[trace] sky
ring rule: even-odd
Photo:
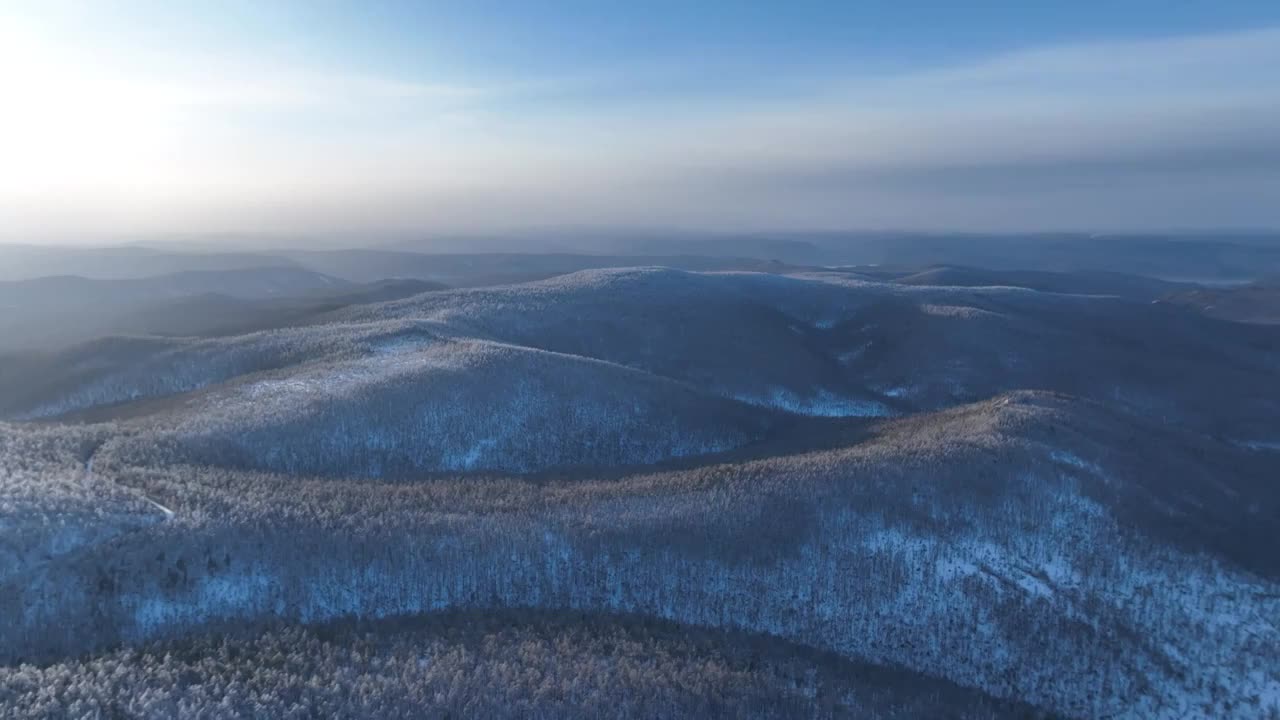
[[[485,232],[534,227],[664,227],[709,230],[900,229],[985,231],[1064,230],[1105,231],[1280,227],[1280,3],[1271,0],[1012,2],[891,1],[491,2],[272,0],[203,2],[0,0],[0,238],[30,240],[179,233],[320,233]]]

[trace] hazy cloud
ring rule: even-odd
[[[849,68],[813,69],[803,97],[752,92],[752,78],[728,78],[714,103],[690,104],[658,95],[625,106],[564,104],[565,78],[519,77],[487,84],[342,72],[259,59],[178,56],[162,61],[126,57],[134,66],[82,62],[88,55],[10,32],[2,58],[12,112],[0,122],[0,146],[12,159],[0,173],[0,220],[13,229],[71,229],[107,223],[120,230],[352,229],[369,227],[484,228],[549,222],[675,224],[707,226],[1094,227],[1280,223],[1280,30],[1267,30],[1143,41],[1033,48],[958,65],[869,77]],[[1150,214],[1169,201],[1180,203],[1161,219]],[[594,86],[609,76],[604,67],[590,74]]]

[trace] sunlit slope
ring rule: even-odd
[[[1,591],[6,617],[21,617],[0,644],[26,657],[57,657],[109,643],[195,632],[205,624],[273,619],[313,622],[349,615],[370,618],[456,608],[536,607],[636,613],[697,625],[762,631],[855,658],[894,664],[1071,716],[1211,717],[1275,690],[1274,627],[1280,570],[1265,541],[1276,533],[1278,458],[1090,403],[1044,393],[1016,393],[985,402],[871,426],[833,428],[822,449],[788,451],[784,445],[701,466],[600,477],[587,473],[534,480],[481,475],[408,483],[257,474],[197,465],[131,464],[130,438],[106,442],[98,452],[102,472],[175,508],[172,520],[63,558],[39,573],[10,580]]]

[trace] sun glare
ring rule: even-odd
[[[164,93],[116,74],[99,59],[47,44],[33,34],[11,27],[0,27],[0,87],[3,93],[3,110],[0,114],[0,187],[7,197],[41,197],[90,191],[118,196],[162,185],[171,174],[177,137],[177,109],[167,102]]]

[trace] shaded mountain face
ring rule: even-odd
[[[1034,710],[902,669],[880,668],[762,636],[699,630],[644,618],[525,611],[489,613],[457,612],[426,620],[408,618],[361,623],[340,622],[311,627],[271,627],[165,643],[39,668],[0,668],[0,702],[26,706],[28,718],[63,718],[69,704],[90,714],[175,718],[191,707],[218,707],[221,714],[237,717],[283,717],[321,713],[332,718],[525,717],[585,718],[614,717],[902,718],[941,717],[987,719],[1036,717]],[[45,689],[66,677],[85,678],[54,699]]]
[[[602,253],[595,249],[585,253],[487,253],[465,252],[435,253],[385,249],[300,250],[266,249],[259,252],[183,251],[136,246],[95,248],[0,245],[0,289],[7,283],[31,282],[37,290],[50,281],[64,285],[93,286],[123,289],[167,284],[164,278],[189,275],[208,278],[221,276],[231,285],[243,283],[241,275],[269,274],[322,275],[342,282],[369,283],[392,279],[415,279],[455,286],[475,286],[528,281],[589,269],[658,265],[694,271],[721,270],[769,270],[774,257],[741,252],[702,253],[697,246],[675,247],[663,252],[638,252]]]
[[[604,229],[587,232],[516,233],[497,238],[428,238],[393,241],[368,238],[369,247],[337,250],[301,250],[265,247],[259,251],[177,250],[178,245],[103,247],[0,245],[0,281],[70,275],[99,279],[139,278],[194,271],[230,271],[285,267],[321,273],[359,283],[399,277],[429,280],[456,287],[529,281],[587,269],[656,265],[695,271],[734,269],[762,271],[775,262],[797,267],[866,266],[910,268],[917,272],[938,265],[994,271],[1096,275],[1120,274],[1186,282],[1252,281],[1280,273],[1280,236],[1275,233],[1121,234],[1113,235],[1057,233],[1003,234],[894,232],[651,233]],[[524,252],[503,252],[522,247]]]
[[[450,710],[485,684],[494,700],[554,715],[569,704],[619,702],[618,714],[710,714],[864,716],[1252,717],[1278,711],[1280,566],[1270,548],[1280,525],[1280,336],[1273,327],[1227,322],[1147,299],[1006,287],[922,285],[835,271],[755,273],[632,268],[586,271],[519,285],[437,291],[334,309],[292,326],[218,337],[115,338],[0,367],[0,499],[16,519],[1,527],[0,618],[0,706],[52,712],[34,689],[69,674],[88,708],[144,696],[161,708],[210,693],[281,707],[374,707],[394,717],[409,702]],[[321,693],[267,671],[279,661],[329,679]]]
[[[1172,308],[1110,297],[1051,294],[1012,288],[917,287],[861,281],[840,273],[793,274],[695,273],[653,268],[589,271],[524,285],[429,293],[402,300],[335,311],[321,324],[219,339],[121,340],[107,353],[96,347],[74,349],[36,367],[9,366],[6,373],[21,391],[8,396],[0,410],[13,419],[48,418],[98,407],[203,391],[201,402],[220,403],[221,385],[256,373],[300,373],[296,391],[277,395],[286,406],[329,397],[328,391],[359,398],[427,353],[443,360],[453,347],[461,359],[477,343],[543,352],[538,363],[571,364],[584,357],[618,368],[619,378],[655,378],[688,386],[690,392],[797,416],[874,417],[947,407],[1017,389],[1052,390],[1108,402],[1228,438],[1252,441],[1277,414],[1280,397],[1267,389],[1280,364],[1280,339],[1269,329],[1220,323]],[[523,371],[512,369],[501,382],[513,393]],[[1212,366],[1213,382],[1194,380]],[[582,372],[565,368],[564,378]]]
[[[91,279],[75,276],[48,277],[0,283],[0,352],[46,352],[111,335],[156,335],[203,336],[238,333],[316,321],[320,315],[349,305],[390,300],[444,287],[427,281],[397,280],[358,284],[308,270],[285,267],[203,272],[186,272],[135,279]]]
[[[1244,285],[1224,287],[1204,287],[1184,290],[1170,293],[1161,298],[1161,302],[1193,308],[1211,317],[1239,322],[1280,325],[1280,278],[1272,278]]]
[[[295,268],[279,267],[245,269],[230,271],[191,271],[132,279],[94,279],[78,276],[54,276],[0,283],[0,302],[10,307],[19,307],[60,304],[70,306],[92,303],[126,304],[177,298],[212,293],[243,299],[257,299],[288,296],[321,291],[346,289],[351,283],[334,277]]]
[[[293,262],[261,253],[239,252],[208,253],[171,251],[137,246],[109,247],[82,247],[0,244],[0,281],[19,281],[50,277],[72,276],[95,279],[138,279],[188,272],[226,272],[295,266]]]
[[[305,474],[376,477],[477,469],[525,472],[571,465],[606,466],[650,463],[671,458],[717,452],[744,445],[760,436],[769,423],[765,415],[668,379],[602,362],[489,342],[432,340],[400,335],[379,341],[373,358],[266,376],[212,391],[179,412],[165,414],[174,424],[173,453],[208,464]],[[155,438],[147,438],[135,451],[145,457],[153,454]]]
[[[1011,271],[1122,273],[1178,281],[1248,281],[1280,272],[1280,236],[1272,232],[1247,233],[1137,234],[1014,234],[871,232],[862,233],[820,232],[726,237],[701,242],[705,248],[743,247],[742,254],[808,265],[877,265],[921,268],[941,264]],[[701,241],[694,237],[684,243],[686,247],[697,247]]]
[[[494,285],[539,280],[584,270],[656,265],[692,271],[725,270],[770,271],[772,264],[769,258],[746,257],[734,252],[704,254],[676,249],[665,253],[593,254],[563,253],[466,253],[434,254],[389,250],[365,249],[326,251],[284,251],[281,255],[305,267],[358,282],[365,282],[388,278],[415,278],[437,282],[454,287]]]
[[[449,286],[476,286],[542,279],[591,268],[624,267],[644,262],[694,270],[747,270],[776,271],[783,267],[768,261],[722,257],[671,256],[648,258],[570,254],[474,254],[438,255],[380,250],[280,251],[258,253],[194,253],[137,248],[44,248],[0,245],[0,352],[49,352],[110,335],[210,336],[234,334],[318,322],[321,315],[346,306],[390,300]]]

